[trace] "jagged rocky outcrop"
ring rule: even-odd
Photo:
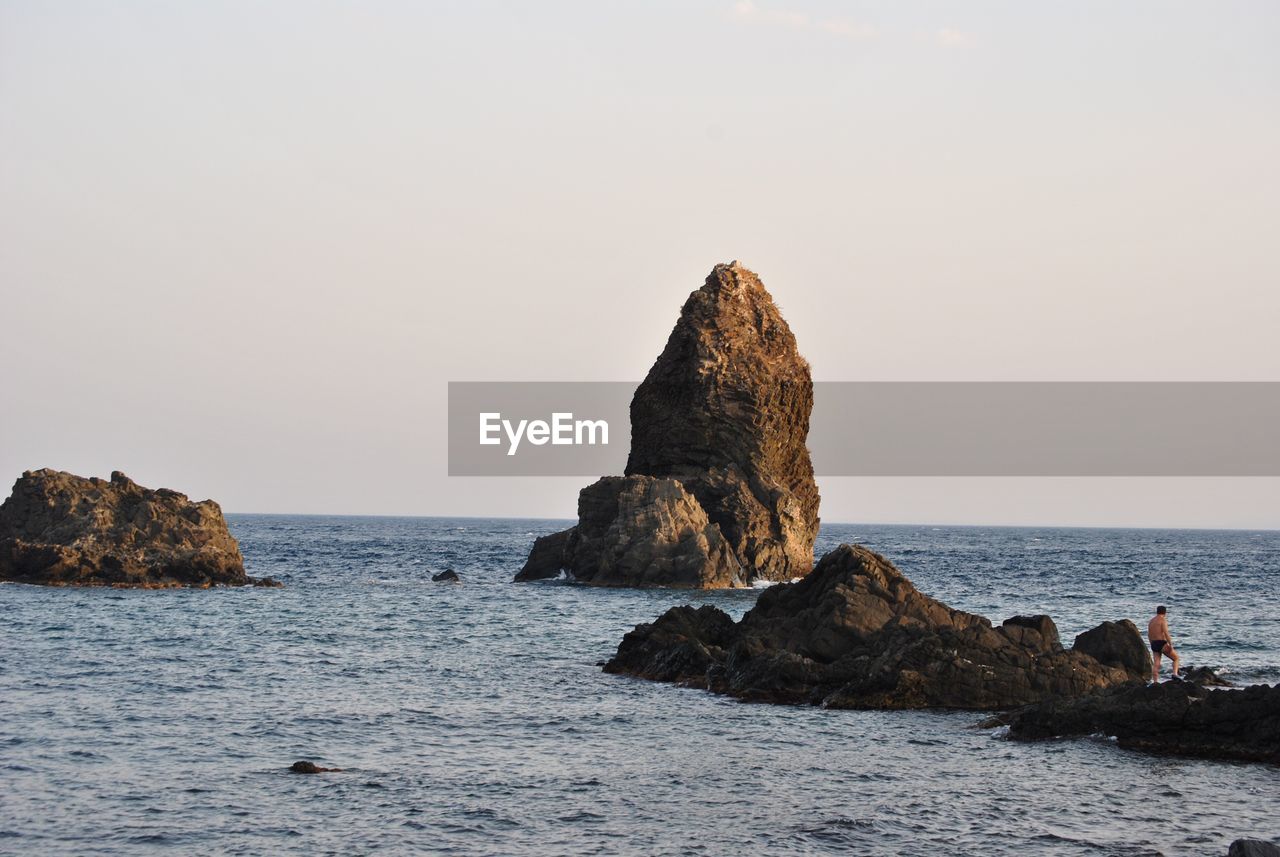
[[[605,671],[700,687],[752,701],[848,708],[901,709],[939,707],[982,710],[1005,709],[1055,697],[1069,697],[1145,678],[1143,673],[1125,666],[1144,645],[1133,625],[1116,624],[1115,663],[1103,663],[1084,651],[1062,649],[1054,622],[1047,616],[1016,617],[996,628],[984,617],[956,610],[918,591],[886,558],[858,545],[843,545],[825,555],[810,574],[798,582],[770,587],[739,623],[715,607],[674,607],[652,624],[640,625],[626,635]]]
[[[631,405],[631,448],[624,478],[607,477],[581,491],[578,526],[539,539],[516,580],[534,580],[567,574],[582,582],[604,585],[664,585],[708,588],[750,584],[754,580],[786,580],[809,573],[818,522],[819,496],[806,443],[813,397],[810,371],[785,320],[757,275],[736,263],[716,266],[702,287],[689,296],[663,351],[635,393]]]
[[[273,581],[247,577],[237,542],[229,532],[219,505],[211,500],[193,502],[177,491],[140,487],[121,472],[114,472],[109,480],[82,477],[49,469],[25,472],[15,483],[12,494],[0,507],[0,580],[51,585],[146,587],[231,585],[278,585]]]
[[[742,569],[718,527],[710,522],[699,502],[676,480],[634,475],[625,477],[605,477],[580,492],[578,526],[537,540],[525,569],[543,569],[557,575],[562,567],[574,569],[575,576],[601,586],[666,586],[696,588],[718,588],[742,584]]]
[[[1280,686],[1257,685],[1239,690],[1214,690],[1187,680],[1148,685],[1140,683],[1110,688],[1074,698],[1052,699],[1000,716],[997,722],[1008,725],[1011,740],[1034,740],[1100,734],[1115,737],[1120,747],[1159,753],[1280,764]]]

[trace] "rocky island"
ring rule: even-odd
[[[608,476],[583,489],[578,500],[579,523],[575,527],[537,539],[517,582],[570,575],[574,580],[595,585],[718,588],[749,585],[755,580],[786,580],[809,573],[818,523],[819,496],[806,443],[813,400],[811,373],[784,318],[757,276],[736,262],[716,266],[702,287],[690,295],[661,354],[635,393],[630,407],[632,444],[624,476]]]
[[[80,477],[66,472],[45,469],[23,473],[0,509],[0,580],[59,586],[105,586],[142,588],[277,585],[276,581],[247,577],[238,544],[231,535],[219,505],[211,500],[194,502],[175,490],[143,488],[118,471],[108,480]]]
[[[1115,622],[1079,637],[1070,650],[1061,645],[1055,625],[1049,616],[1013,617],[997,627],[981,616],[956,610],[922,593],[884,557],[858,545],[843,545],[825,555],[809,575],[798,582],[770,587],[738,623],[716,607],[675,606],[651,624],[640,625],[626,635],[605,671],[708,689],[745,700],[838,708],[909,709],[938,707],[979,710],[1003,709],[1057,697],[1075,697],[1094,690],[1142,680],[1151,671],[1144,644],[1132,622]]]
[[[858,545],[843,545],[825,555],[805,579],[768,588],[739,622],[713,606],[678,606],[627,633],[604,671],[709,690],[747,701],[851,709],[960,709],[1004,712],[979,724],[986,727],[1008,726],[1011,740],[1033,740],[1099,734],[1115,737],[1121,747],[1171,754],[1280,764],[1280,687],[1260,685],[1241,690],[1211,690],[1227,684],[1207,668],[1187,669],[1184,680],[1148,686],[1151,659],[1136,626],[1126,620],[1105,622],[1077,636],[1069,649],[1061,644],[1054,621],[1046,615],[1012,617],[996,627],[985,617],[954,609],[922,593],[884,557]]]

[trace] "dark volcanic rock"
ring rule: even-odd
[[[0,579],[51,585],[100,585],[140,587],[235,585],[278,585],[272,580],[247,578],[236,540],[230,534],[218,504],[210,500],[195,502],[172,490],[143,488],[118,471],[107,481],[47,469],[24,473],[0,509]]]
[[[524,565],[514,578],[518,582],[541,580],[559,577],[562,571],[568,571],[570,567],[568,548],[577,530],[577,526],[569,529],[538,537]]]
[[[1214,687],[1229,688],[1237,686],[1232,682],[1227,680],[1218,675],[1213,669],[1205,666],[1183,666],[1179,674],[1182,679],[1204,687]]]
[[[806,441],[813,398],[809,366],[798,352],[793,334],[756,275],[736,263],[716,266],[702,288],[690,294],[664,349],[631,402],[631,447],[625,482],[609,476],[584,490],[579,499],[580,524],[575,528],[538,539],[517,581],[544,579],[566,572],[579,581],[605,585],[666,585],[710,588],[749,584],[756,579],[785,580],[809,573],[817,527],[819,498]]]
[[[923,594],[883,557],[860,546],[842,545],[823,557],[811,574],[798,582],[770,587],[738,624],[714,607],[671,609],[652,624],[638,626],[625,637],[605,671],[696,686],[750,700],[847,708],[915,708],[938,707],[991,710],[1018,706],[1056,696],[1074,696],[1131,680],[1124,668],[1103,664],[1081,651],[1064,651],[1057,643],[1057,631],[1049,617],[1017,618],[996,630],[986,618],[956,610]]]
[[[334,768],[320,767],[309,761],[302,760],[294,763],[289,768],[290,772],[300,774],[316,774],[330,772],[341,772],[342,769]]]
[[[460,576],[452,569],[446,569],[446,570],[432,576],[431,580],[434,582],[461,582]]]
[[[539,539],[517,581],[556,575],[563,568],[579,581],[608,586],[662,586],[709,588],[742,585],[742,570],[718,527],[710,523],[703,508],[676,480],[639,476],[603,478],[579,492],[579,524],[574,528]]]
[[[1280,857],[1280,846],[1260,840],[1252,839],[1240,839],[1232,842],[1229,848],[1227,857]]]
[[[1240,690],[1212,690],[1188,681],[1168,681],[1157,685],[1131,684],[1070,699],[1051,699],[1000,717],[1009,727],[1009,737],[1018,741],[1099,734],[1115,736],[1120,747],[1170,754],[1264,762],[1280,764],[1280,686],[1257,685]]]
[[[1096,627],[1077,636],[1072,648],[1090,655],[1102,663],[1122,667],[1132,679],[1145,681],[1150,678],[1152,671],[1152,662],[1148,646],[1144,645],[1137,627],[1129,619],[1117,622],[1107,621]]]
[[[711,669],[721,667],[726,657],[728,647],[734,642],[737,630],[732,618],[717,608],[706,605],[696,608],[687,604],[669,609],[653,624],[640,625],[626,635],[614,659],[604,665],[606,672],[624,673],[651,680],[677,683],[706,688]]]
[[[1016,616],[1005,620],[999,630],[1014,642],[1038,653],[1048,653],[1062,650],[1057,628],[1051,617],[1043,614],[1033,616]]]

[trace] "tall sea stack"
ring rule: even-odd
[[[750,584],[756,580],[783,580],[807,574],[812,566],[820,500],[806,443],[813,397],[810,371],[785,320],[757,276],[736,262],[716,266],[701,288],[689,295],[665,348],[634,395],[631,405],[631,449],[624,477],[607,477],[583,490],[579,500],[579,525],[538,540],[517,580],[541,579],[567,572],[580,582],[615,586],[658,585],[710,588]]]

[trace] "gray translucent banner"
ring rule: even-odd
[[[1266,382],[815,382],[815,404],[808,441],[817,474],[831,476],[1280,476],[1280,383]],[[630,443],[629,406],[635,382],[450,382],[449,387],[449,473],[453,476],[597,476],[623,472]]]

